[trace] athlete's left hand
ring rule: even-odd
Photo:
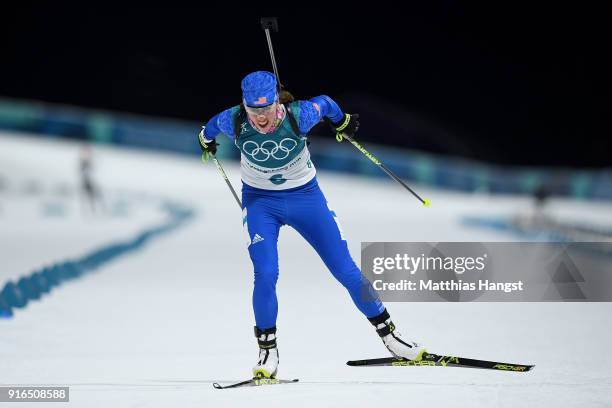
[[[338,137],[338,135],[345,134],[351,137],[358,131],[359,127],[359,114],[351,114],[345,113],[344,117],[339,121],[331,124]]]

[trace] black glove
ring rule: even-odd
[[[211,154],[215,155],[216,153],[218,144],[215,139],[211,140],[213,141],[205,142],[204,127],[203,127],[198,136],[198,141],[201,149],[203,153]]]
[[[336,137],[339,141],[343,140],[341,136],[343,133],[351,137],[358,131],[359,127],[359,114],[347,114],[345,113],[344,117],[339,121],[334,123],[329,120],[329,122],[333,129],[336,133]]]

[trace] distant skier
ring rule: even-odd
[[[85,146],[80,150],[79,161],[79,173],[81,181],[81,209],[85,207],[84,201],[88,202],[92,213],[95,213],[98,206],[98,204],[103,211],[104,206],[101,192],[92,179],[92,154],[89,146]]]
[[[253,306],[255,317],[255,334],[260,348],[259,359],[253,370],[254,377],[275,377],[278,369],[279,357],[276,339],[276,325],[278,306],[275,288],[278,276],[278,261],[277,244],[280,226],[290,225],[312,245],[336,279],[347,289],[354,303],[375,327],[384,344],[394,356],[415,360],[420,359],[425,349],[416,343],[402,339],[391,320],[389,314],[370,283],[363,275],[351,257],[346,241],[335,214],[327,205],[327,201],[317,182],[315,167],[311,161],[305,135],[322,119],[327,118],[336,132],[342,132],[352,136],[359,129],[358,114],[345,114],[332,99],[324,95],[315,97],[307,101],[294,101],[290,93],[282,90],[279,96],[275,75],[265,71],[257,71],[246,76],[241,83],[243,102],[212,117],[199,133],[199,143],[203,152],[217,153],[216,137],[223,132],[241,151],[241,162],[243,225],[254,272]]]

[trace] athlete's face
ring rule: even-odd
[[[250,119],[260,127],[261,129],[266,130],[273,126],[276,118],[278,104],[279,103],[275,102],[271,104],[264,107],[258,108],[249,107],[245,105],[245,109]]]

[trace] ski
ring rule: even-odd
[[[248,380],[243,381],[233,384],[223,386],[217,383],[213,383],[213,387],[216,389],[224,389],[244,387],[251,387],[269,385],[285,384],[290,383],[295,383],[299,381],[299,379],[288,380],[272,378],[253,378]]]
[[[346,365],[353,366],[441,366],[488,369],[517,372],[526,372],[532,369],[535,365],[516,364],[466,358],[425,353],[420,361],[416,361],[392,357],[369,359],[348,361]]]

